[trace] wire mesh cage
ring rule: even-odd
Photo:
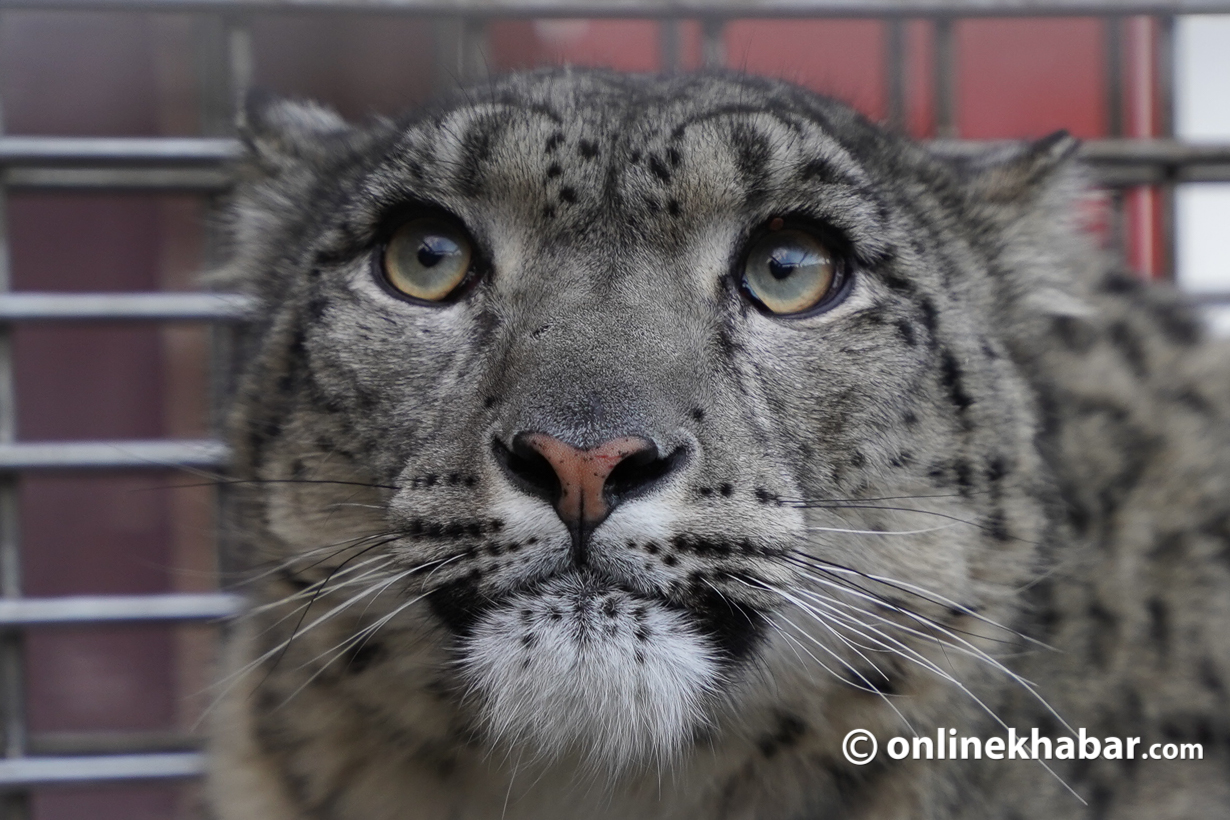
[[[19,430],[14,340],[24,327],[39,327],[43,338],[86,323],[213,326],[210,356],[218,373],[194,386],[212,395],[199,401],[216,426],[227,391],[228,337],[253,308],[238,295],[206,292],[129,292],[107,284],[96,293],[15,289],[10,250],[16,227],[4,212],[9,197],[137,192],[190,199],[208,208],[226,194],[240,146],[233,134],[240,102],[252,83],[258,48],[252,26],[281,16],[325,14],[420,20],[431,34],[432,82],[442,87],[486,75],[490,31],[501,21],[601,18],[657,21],[658,63],[664,72],[686,68],[688,48],[695,50],[692,65],[739,67],[737,56],[729,54],[727,31],[732,21],[752,19],[855,18],[877,21],[883,32],[882,90],[885,118],[891,127],[907,127],[909,90],[920,61],[908,57],[911,26],[925,26],[931,42],[925,70],[931,89],[931,132],[947,153],[983,151],[985,143],[958,139],[956,27],[964,20],[1003,17],[1093,19],[1102,33],[1105,137],[1086,141],[1080,151],[1107,193],[1113,218],[1123,221],[1127,210],[1143,202],[1156,226],[1154,246],[1138,264],[1163,277],[1174,269],[1174,188],[1180,183],[1230,181],[1230,144],[1189,143],[1174,138],[1174,29],[1177,15],[1230,13],[1228,0],[603,0],[1,0],[0,28],[16,14],[53,14],[68,19],[81,15],[174,16],[190,25],[196,45],[196,137],[6,136],[0,127],[0,733],[0,806],[5,817],[68,816],[31,800],[48,788],[159,781],[191,781],[205,770],[199,737],[184,724],[174,731],[45,732],[28,722],[27,688],[40,680],[29,671],[31,637],[49,632],[122,624],[206,624],[209,632],[239,609],[239,599],[211,578],[209,565],[189,589],[122,595],[29,595],[21,523],[23,482],[62,473],[102,483],[126,472],[179,471],[179,475],[212,477],[225,472],[228,450],[209,430],[194,438],[38,440]],[[1145,31],[1157,107],[1155,128],[1145,137],[1131,127],[1125,91],[1132,83],[1123,56],[1133,32]],[[205,228],[197,259],[205,267],[222,253],[215,231]],[[1209,304],[1230,304],[1230,293],[1201,296]]]

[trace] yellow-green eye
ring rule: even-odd
[[[471,267],[472,252],[469,240],[460,228],[442,219],[426,217],[410,220],[397,229],[387,244],[383,259],[383,267],[386,280],[396,290],[408,296],[425,301],[439,301],[447,297],[466,279]]]
[[[781,315],[796,314],[816,306],[833,290],[837,279],[837,261],[835,255],[812,234],[797,229],[778,229],[766,234],[754,243],[747,254],[743,274],[743,284],[750,295],[772,313]]]

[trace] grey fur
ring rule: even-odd
[[[1084,188],[1065,136],[969,162],[950,161],[871,125],[843,106],[782,83],[725,74],[656,79],[554,70],[508,77],[400,119],[350,127],[320,107],[270,101],[250,112],[252,157],[233,211],[234,257],[227,273],[264,302],[231,424],[243,489],[238,520],[253,609],[229,642],[229,683],[215,720],[211,797],[222,820],[305,818],[1202,818],[1230,812],[1230,639],[1230,382],[1226,347],[1209,342],[1174,295],[1133,284],[1080,233],[1076,204]],[[492,452],[529,429],[587,448],[621,435],[642,435],[681,460],[665,478],[617,507],[579,556],[548,502],[513,486]],[[945,726],[964,736],[1067,731],[1203,744],[1203,761],[1052,761],[896,761],[850,766],[839,747],[850,728],[909,737],[906,721],[926,736]],[[747,238],[777,215],[816,222],[836,238],[853,276],[846,298],[820,314],[787,319],[761,313],[739,289],[735,272]],[[448,305],[416,305],[389,294],[372,270],[382,237],[410,202],[454,214],[483,254],[476,287]]]

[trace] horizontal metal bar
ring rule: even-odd
[[[0,599],[0,626],[33,626],[74,625],[123,622],[162,622],[216,620],[233,616],[242,610],[242,599],[236,595],[224,593],[176,593],[166,594],[123,596],[80,596],[34,599]]]
[[[74,785],[114,781],[195,778],[205,773],[205,756],[198,752],[127,755],[43,757],[30,757],[0,760],[0,789],[7,790],[21,789],[35,786]]]
[[[96,164],[156,165],[160,167],[191,166],[231,161],[242,156],[242,148],[236,140],[223,138],[169,137],[145,138],[94,138],[23,136],[0,136],[0,167]]]
[[[179,190],[205,192],[223,190],[234,182],[225,165],[243,152],[237,141],[224,139],[88,138],[0,137],[0,164],[9,163],[1,178],[8,186],[30,188],[82,188]],[[1084,142],[1079,155],[1092,166],[1098,179],[1108,185],[1149,184],[1164,181],[1224,181],[1230,178],[1230,144],[1200,144],[1167,139],[1103,139]],[[944,140],[931,143],[934,150],[952,156],[974,156],[1003,142]]]
[[[14,9],[185,12],[297,12],[314,11],[496,17],[748,17],[1015,16],[1054,16],[1124,14],[1201,14],[1230,12],[1228,0],[4,0],[4,7]]]
[[[118,440],[114,441],[98,441],[31,443],[0,443],[0,471],[103,469],[156,469],[185,467],[216,468],[226,466],[229,449],[220,442],[209,440]]]
[[[237,294],[187,293],[102,293],[96,294],[20,293],[0,293],[0,322],[30,321],[241,321],[251,317],[254,305],[252,298]]]
[[[151,191],[171,193],[218,193],[226,190],[234,184],[234,176],[216,168],[118,168],[58,167],[46,168],[24,167],[0,170],[0,184],[13,189],[36,190],[95,190],[99,189],[140,192]]]
[[[30,755],[62,756],[138,754],[199,751],[205,747],[205,739],[201,736],[172,731],[120,731],[116,732],[52,732],[31,734],[28,745]]]

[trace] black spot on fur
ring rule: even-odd
[[[1053,319],[1053,326],[1056,336],[1065,347],[1075,353],[1080,354],[1088,352],[1097,341],[1097,334],[1086,322],[1072,317],[1060,316]]]
[[[902,276],[896,271],[887,270],[882,272],[882,279],[889,288],[903,295],[908,295],[914,293],[914,286],[912,282]]]
[[[1143,378],[1148,375],[1147,359],[1143,345],[1130,326],[1125,322],[1114,322],[1109,329],[1109,338],[1137,377]]]
[[[578,144],[578,151],[583,158],[587,159],[591,159],[597,156],[599,152],[599,147],[597,143],[591,140],[585,139],[581,139]]]
[[[772,154],[772,148],[764,134],[741,122],[735,122],[731,128],[731,144],[736,148],[736,167],[749,203],[756,203],[763,197],[767,179],[767,167]]]
[[[922,313],[922,324],[933,339],[934,339],[938,323],[938,317],[937,310],[933,302],[930,299],[924,298],[919,302]]]
[[[552,163],[547,169],[546,173],[548,178],[554,178],[560,176],[562,173],[562,167],[557,163]]]
[[[719,486],[719,491],[723,497],[730,497],[733,492],[733,488],[731,484],[727,483],[724,483]]]
[[[1164,658],[1168,654],[1170,635],[1170,627],[1169,608],[1160,598],[1154,597],[1149,600],[1147,604],[1150,621],[1149,633],[1157,651]]]
[[[463,637],[468,636],[481,615],[494,605],[490,597],[479,594],[476,581],[480,574],[475,570],[471,575],[444,585],[428,593],[427,597],[431,610],[444,624],[456,634]]]
[[[560,200],[569,204],[574,204],[577,200],[577,194],[575,189],[569,186],[566,186],[560,189]]]
[[[1003,543],[1009,540],[1013,537],[1007,527],[1004,511],[997,510],[988,516],[984,525],[985,529],[992,538]]]
[[[462,138],[459,167],[456,179],[458,189],[464,196],[473,197],[482,194],[482,172],[484,166],[490,158],[497,138],[507,125],[507,121],[494,115],[479,118],[473,122]]]
[[[1109,293],[1120,294],[1134,293],[1140,291],[1143,287],[1142,283],[1133,277],[1128,276],[1118,273],[1112,273],[1107,275],[1103,282],[1103,290]]]
[[[1193,387],[1188,387],[1177,390],[1166,397],[1186,408],[1201,415],[1210,416],[1215,415],[1216,410],[1210,400],[1200,393],[1198,389]]]
[[[954,355],[950,351],[944,350],[941,357],[941,379],[944,386],[948,391],[952,402],[961,413],[966,412],[973,403],[973,400],[966,391],[964,385],[964,376]]]
[[[758,742],[758,747],[765,758],[770,759],[783,749],[787,749],[795,745],[805,734],[807,730],[806,724],[799,718],[793,715],[781,714],[778,718],[778,725],[773,733],[764,735]]]
[[[1177,561],[1182,559],[1186,552],[1186,532],[1168,532],[1159,536],[1148,555],[1151,559],[1159,561]]]
[[[735,664],[748,658],[763,636],[766,626],[765,619],[758,610],[719,593],[707,585],[697,584],[689,590],[688,610],[700,630],[712,637],[725,662]]]
[[[649,157],[648,165],[651,172],[663,183],[668,183],[671,179],[671,171],[662,160],[657,155],[651,154]]]
[[[996,455],[989,459],[986,470],[986,478],[989,483],[995,483],[1000,481],[1009,474],[1010,469],[1005,459],[1002,456]]]
[[[898,333],[907,346],[913,347],[917,346],[918,342],[914,329],[911,323],[904,319],[899,319],[894,323]]]
[[[1092,627],[1090,634],[1091,639],[1090,656],[1096,666],[1104,669],[1108,661],[1111,649],[1115,645],[1118,629],[1118,622],[1116,617],[1102,605],[1096,601],[1088,607],[1088,614]]]
[[[1173,343],[1183,346],[1190,346],[1199,343],[1203,337],[1202,326],[1187,308],[1177,304],[1153,301],[1150,305],[1150,310],[1163,334]]]
[[[358,646],[348,652],[348,661],[343,671],[350,674],[359,674],[385,658],[388,654],[384,645],[376,641],[364,641]]]
[[[703,422],[705,417],[705,411],[701,408],[697,407],[692,409],[691,413],[691,417],[697,422]]]
[[[959,459],[954,462],[953,468],[958,486],[963,494],[968,494],[973,488],[973,471],[970,464],[963,459]]]
[[[1198,678],[1203,686],[1207,689],[1224,697],[1226,693],[1226,688],[1215,662],[1210,658],[1204,657],[1198,665]]]
[[[547,153],[552,153],[556,151],[560,145],[564,142],[565,138],[563,133],[557,131],[548,138],[545,145],[545,149]]]

